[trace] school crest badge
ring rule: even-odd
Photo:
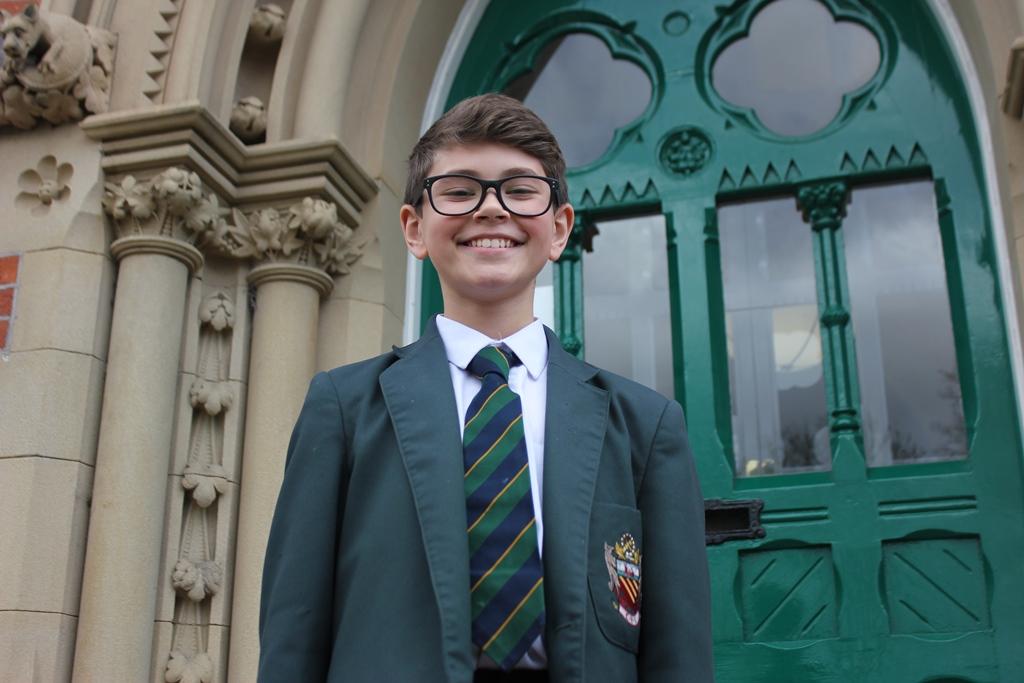
[[[641,588],[641,554],[632,535],[625,532],[614,546],[604,545],[604,554],[610,581],[608,586],[617,599],[613,604],[625,621],[633,626],[638,625],[640,618]]]

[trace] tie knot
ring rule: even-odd
[[[474,376],[482,380],[485,375],[491,373],[499,375],[506,383],[508,379],[510,368],[520,364],[518,357],[510,350],[488,345],[479,351],[469,363],[466,369]]]

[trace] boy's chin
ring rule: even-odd
[[[531,297],[534,290],[534,279],[532,278],[525,282],[519,281],[511,281],[507,278],[493,277],[479,277],[456,288],[459,296],[465,301],[483,305],[500,304],[508,301]]]

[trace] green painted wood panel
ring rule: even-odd
[[[584,354],[582,266],[596,223],[612,217],[661,212],[666,220],[675,387],[686,413],[704,492],[708,498],[762,498],[767,537],[710,547],[718,680],[725,683],[780,681],[1011,681],[1024,669],[1024,592],[1019,589],[1019,565],[1024,546],[1021,446],[981,155],[967,91],[936,18],[923,0],[819,0],[835,21],[855,22],[879,41],[879,71],[844,97],[832,122],[809,136],[783,137],[762,126],[753,110],[736,106],[717,95],[710,75],[718,55],[749,35],[752,23],[769,0],[704,3],[602,0],[491,2],[471,40],[448,97],[449,104],[476,93],[498,90],[531,70],[551,39],[581,31],[603,40],[611,56],[638,65],[652,81],[651,103],[636,120],[618,129],[603,157],[569,173],[570,199],[579,212],[571,246],[555,269],[557,332],[569,350]],[[933,181],[969,452],[967,460],[868,467],[864,457],[856,340],[853,336],[842,227],[847,197],[867,184],[922,179]],[[734,471],[729,376],[717,208],[724,203],[787,196],[802,210],[814,243],[819,321],[822,333],[832,466],[825,471],[738,478]],[[423,319],[441,309],[435,277],[427,267],[423,285]]]

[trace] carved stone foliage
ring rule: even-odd
[[[237,257],[249,257],[269,261],[282,261],[317,266],[331,274],[346,274],[362,253],[352,243],[353,230],[339,221],[336,204],[307,196],[284,211],[273,208],[263,209],[246,214],[238,210],[233,211],[234,225],[229,227],[223,243],[228,252]]]
[[[58,163],[54,155],[46,155],[38,163],[35,169],[28,169],[21,173],[18,179],[18,184],[21,191],[15,198],[15,204],[18,208],[27,209],[35,216],[47,214],[53,202],[66,200],[70,194],[69,182],[73,174],[73,166],[69,163]]]
[[[267,121],[265,105],[258,97],[244,97],[234,104],[230,118],[230,129],[239,139],[248,144],[258,143],[264,140],[267,127]]]
[[[255,7],[250,20],[249,37],[260,43],[271,44],[279,42],[283,37],[286,25],[286,15],[284,9],[277,4],[267,3]]]
[[[3,61],[0,65],[0,126],[11,126],[29,130],[43,120],[55,125],[82,119],[85,115],[106,112],[108,105],[116,39],[111,32],[82,24],[67,16],[46,12],[29,3],[18,15],[0,11],[0,36],[3,42]]]
[[[128,174],[119,182],[107,182],[102,205],[115,224],[119,238],[134,235],[156,235],[180,239],[225,256],[269,262],[295,263],[317,267],[332,275],[349,273],[352,265],[361,255],[363,246],[355,243],[352,229],[339,220],[337,206],[332,202],[308,196],[286,208],[269,207],[248,212],[222,207],[216,195],[204,192],[198,174],[174,166],[143,182]],[[230,212],[232,223],[225,220]]]
[[[177,238],[200,246],[215,241],[218,231],[223,232],[226,210],[221,208],[215,194],[204,194],[198,175],[180,168],[172,167],[145,181],[139,181],[132,176],[125,176],[119,183],[107,182],[103,200],[104,209],[113,220],[119,237],[134,235],[155,235]]]
[[[191,657],[176,650],[171,653],[165,674],[165,680],[169,683],[210,683],[214,677],[214,669],[212,659],[204,652],[200,652]]]
[[[165,681],[186,683],[207,683],[213,680],[214,666],[208,652],[209,612],[201,607],[221,590],[224,579],[223,569],[215,556],[216,526],[225,519],[215,513],[214,507],[218,500],[228,489],[228,479],[223,467],[223,438],[225,413],[234,405],[234,392],[228,380],[231,337],[234,325],[234,303],[224,291],[214,289],[203,298],[198,313],[200,325],[197,375],[188,391],[192,414],[188,456],[181,483],[186,492],[184,518],[178,557],[169,577],[177,594],[172,644],[165,672]]]

